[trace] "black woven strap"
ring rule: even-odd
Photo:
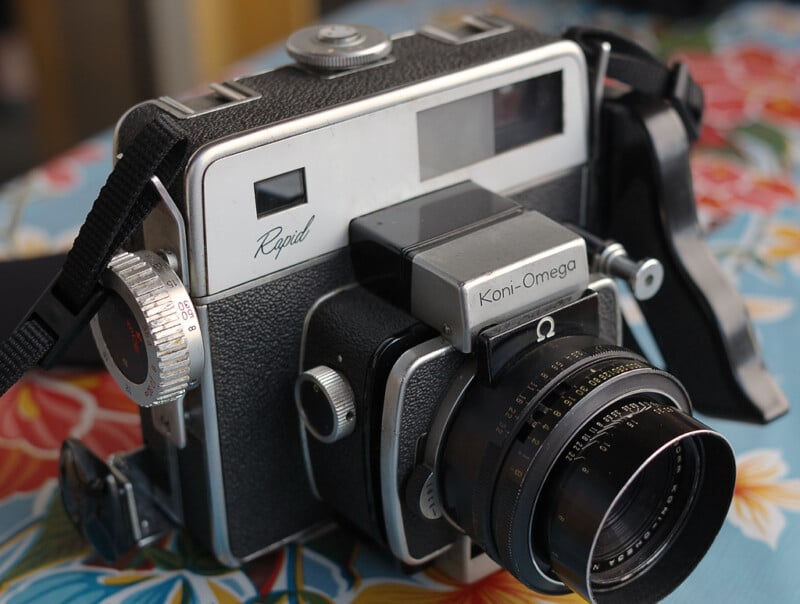
[[[704,104],[702,88],[692,79],[685,64],[678,62],[669,67],[642,47],[628,39],[608,31],[585,27],[572,27],[565,33],[565,37],[579,44],[591,63],[599,51],[603,42],[609,42],[611,49],[607,71],[608,77],[623,83],[646,95],[665,99],[672,103],[682,120],[690,140],[694,142],[699,136]]]
[[[3,393],[19,380],[26,371],[37,363],[53,346],[55,339],[52,334],[37,322],[28,320],[18,326],[8,339],[0,344],[0,393]]]
[[[186,147],[186,139],[176,126],[163,117],[147,124],[124,151],[100,192],[66,259],[65,264],[50,286],[7,340],[0,343],[0,395],[17,382],[25,371],[37,364],[48,368],[95,313],[104,299],[105,293],[99,282],[102,273],[113,255],[140,224],[159,200],[151,181],[156,175],[167,188],[173,182],[183,163]]]

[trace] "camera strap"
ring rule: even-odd
[[[159,198],[150,180],[155,176],[168,188],[181,169],[187,147],[185,135],[171,122],[160,116],[146,125],[124,151],[98,195],[60,271],[26,317],[5,341],[0,342],[0,394],[4,393],[22,377],[23,373],[37,364],[47,368],[53,365],[62,351],[95,314],[105,298],[105,290],[100,284],[100,278],[111,258],[155,206]]]
[[[690,141],[695,142],[699,136],[704,104],[703,90],[692,78],[685,64],[678,62],[669,67],[645,49],[634,42],[617,34],[604,30],[586,27],[574,27],[567,30],[564,37],[577,43],[584,51],[590,65],[594,63],[603,43],[608,42],[611,48],[606,76],[624,84],[644,95],[669,101],[681,118]]]

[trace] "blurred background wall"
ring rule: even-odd
[[[57,154],[86,137],[113,125],[125,109],[137,102],[163,94],[177,94],[203,82],[224,78],[225,67],[257,50],[284,39],[288,34],[348,0],[85,0],[0,0],[0,183]]]

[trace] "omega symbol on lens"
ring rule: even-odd
[[[549,315],[542,318],[537,325],[537,343],[539,343],[554,336],[555,334],[555,323],[553,318]]]

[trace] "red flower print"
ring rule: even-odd
[[[116,386],[106,373],[61,374],[57,378],[40,372],[31,372],[0,398],[0,499],[16,491],[29,491],[37,488],[46,480],[56,475],[61,442],[71,436],[80,438],[101,457],[106,457],[113,452],[135,448],[141,441],[137,408]]]
[[[730,141],[730,133],[740,125],[747,123],[800,123],[800,89],[797,84],[800,77],[800,59],[790,53],[755,44],[745,44],[715,54],[701,53],[683,53],[673,58],[685,63],[698,83],[703,87],[705,98],[704,126],[700,143],[718,148],[725,146],[722,141]]]
[[[699,208],[709,214],[712,222],[721,220],[738,210],[745,209],[761,211],[771,213],[784,204],[797,202],[799,191],[791,179],[780,175],[765,174],[725,157],[711,154],[695,154],[692,159],[692,170],[695,193]]]
[[[773,98],[767,99],[764,104],[764,109],[766,114],[774,118],[781,120],[786,120],[800,123],[800,102],[794,98],[787,96]]]
[[[748,100],[745,90],[729,81],[722,81],[708,84],[704,87],[705,103],[705,110],[704,121],[709,124],[718,128],[732,128],[741,122],[747,112]]]

